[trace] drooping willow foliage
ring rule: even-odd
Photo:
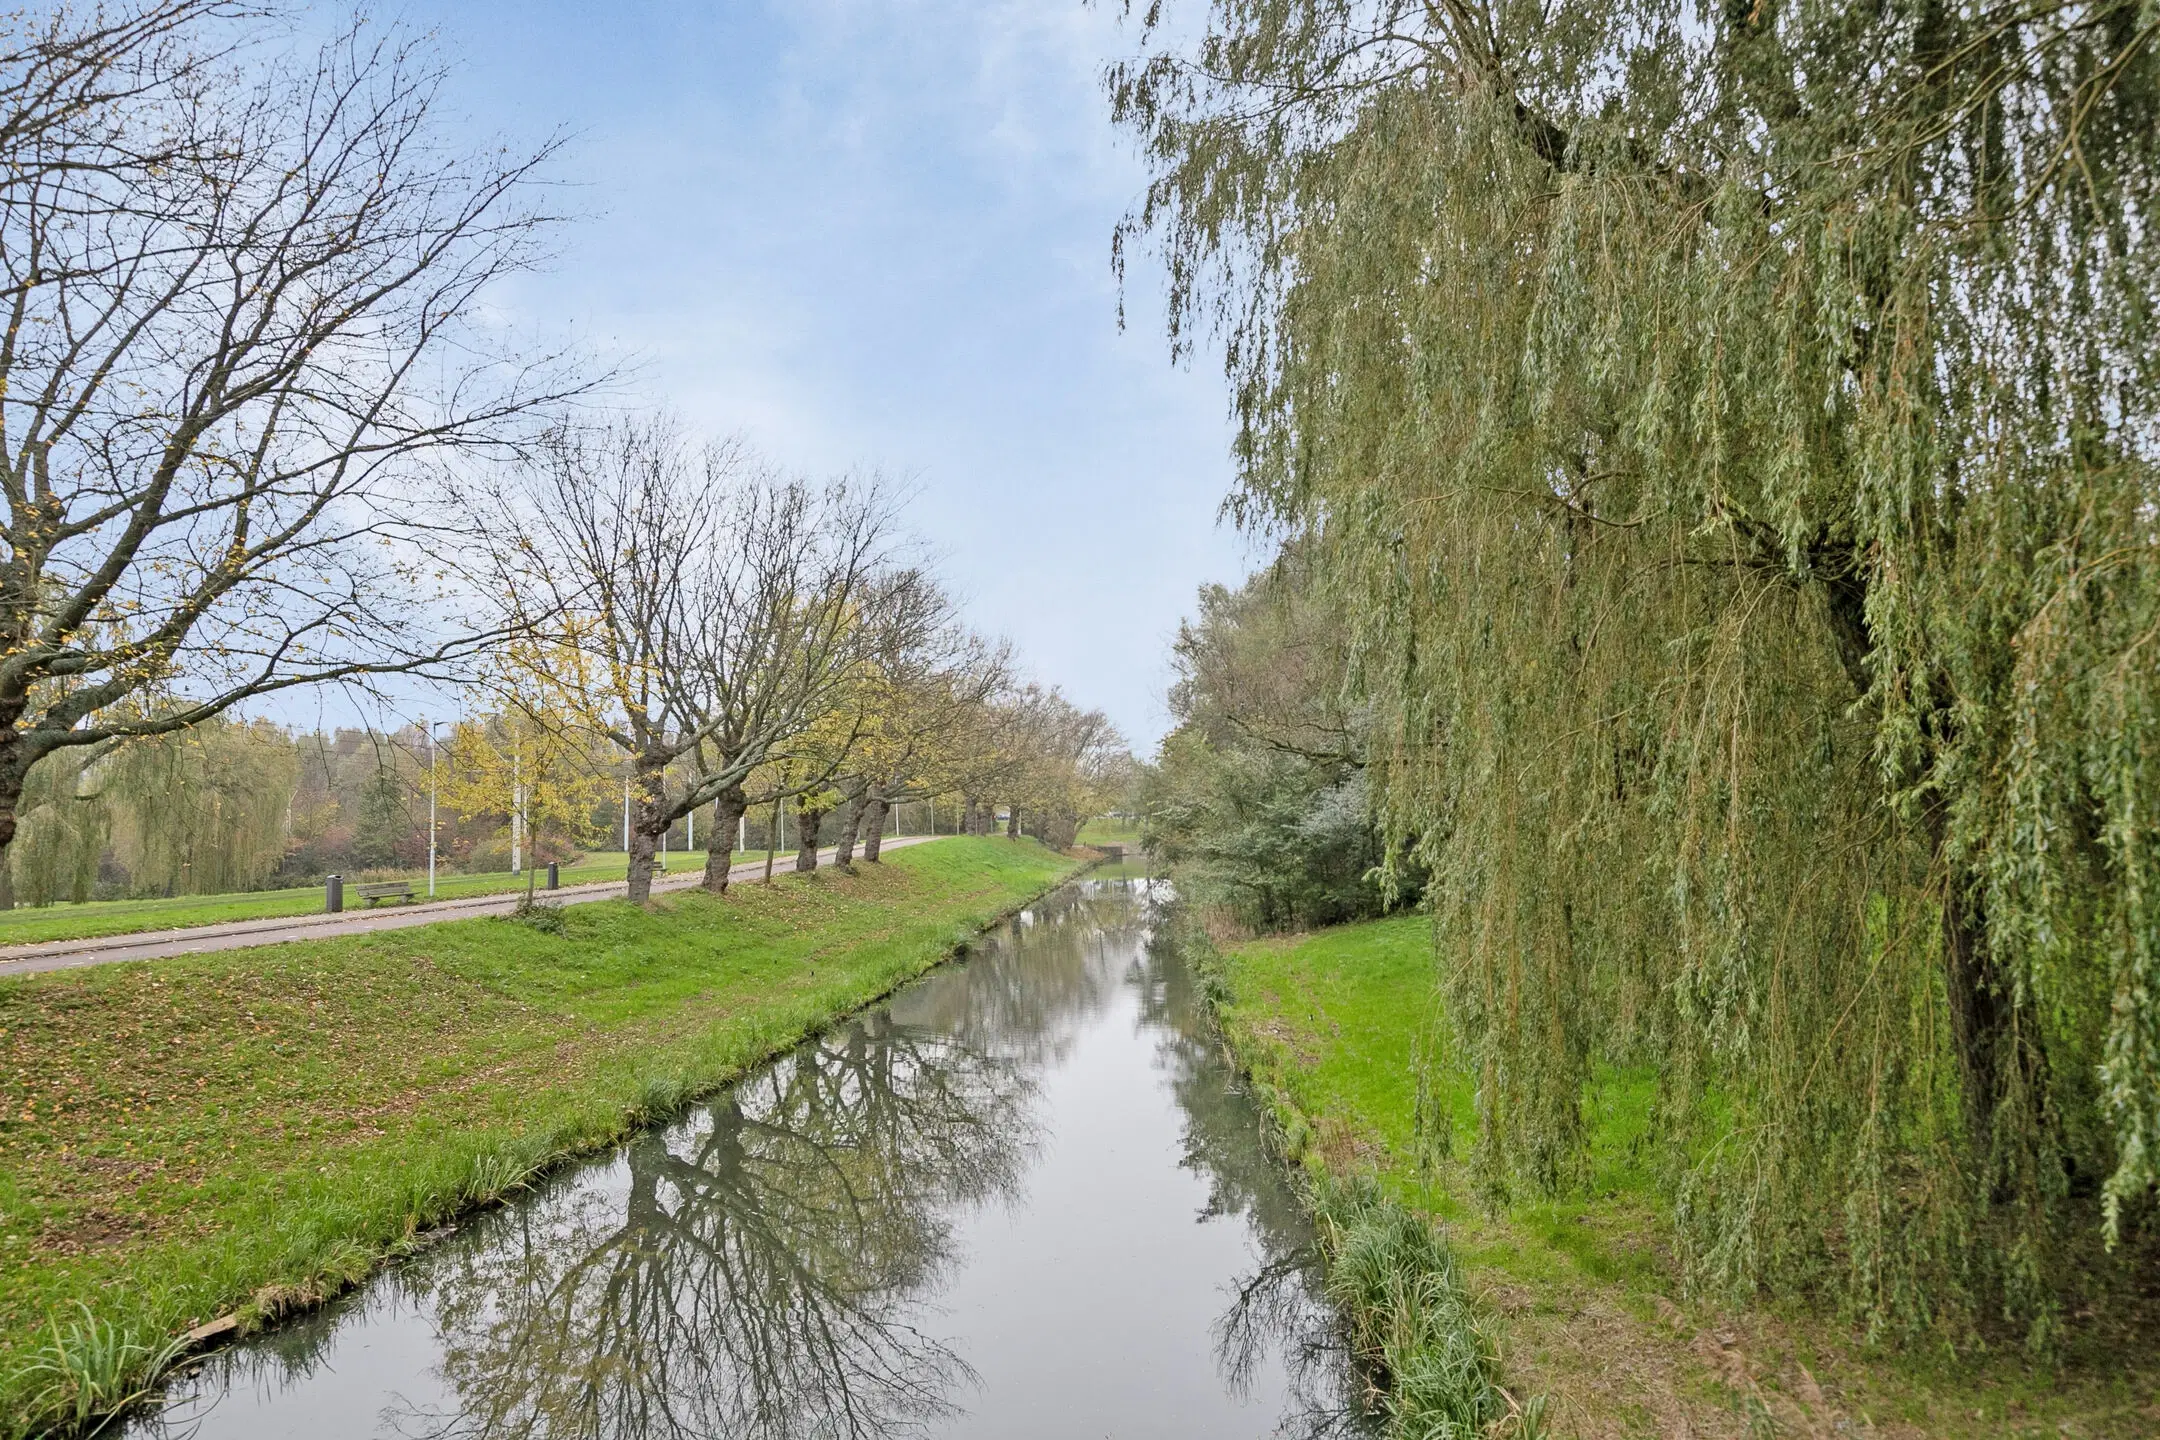
[[[1156,5],[1135,23],[1142,53],[1108,77],[1115,107],[1156,166],[1148,198],[1119,241],[1152,231],[1170,262],[1176,343],[1220,338],[1235,388],[1244,515],[1305,534],[1363,616],[1349,681],[1374,715],[1370,777],[1387,834],[1430,873],[1447,1005],[1479,1098],[1479,1164],[1495,1188],[1564,1189],[1579,1168],[1587,1083],[1598,1060],[1655,1063],[1662,1080],[1658,1130],[1685,1255],[1698,1282],[1838,1295],[1876,1333],[1958,1335],[1999,1314],[2047,1346],[2071,1296],[2149,1258],[2160,1124],[2160,246],[2160,6],[2122,3],[1511,3],[1507,0],[1214,0],[1191,29]]]
[[[83,751],[55,752],[29,771],[19,812],[19,829],[0,868],[0,883],[8,887],[9,902],[41,906],[60,901],[82,902],[92,898],[101,860],[109,840],[110,812],[93,794],[84,794]]]
[[[22,829],[7,855],[15,902],[33,905],[90,899],[108,854],[132,894],[203,894],[249,889],[261,885],[284,854],[299,771],[299,757],[291,737],[273,724],[217,719],[180,732],[131,741],[85,763],[86,751],[58,751],[33,765],[26,785]]]
[[[283,856],[300,764],[292,738],[270,722],[219,721],[123,745],[99,766],[100,791],[114,813],[114,848],[138,892],[176,894],[230,892],[258,887]]]

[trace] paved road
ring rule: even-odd
[[[0,976],[12,975],[366,933],[511,912],[524,896],[518,891],[427,903],[384,906],[342,913],[236,921],[181,929],[0,947]],[[570,904],[619,898],[625,894],[624,881],[587,883],[538,894],[549,901]],[[702,882],[702,867],[655,878],[655,893],[691,888]],[[730,881],[758,878],[764,871],[763,854],[730,867]],[[936,838],[928,836],[886,837],[880,849],[890,851]],[[792,871],[794,855],[791,851],[775,859],[775,875]],[[821,862],[831,860],[832,849],[821,850]]]

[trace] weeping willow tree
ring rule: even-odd
[[[284,854],[292,801],[299,778],[299,755],[289,735],[271,723],[216,720],[186,730],[127,743],[97,766],[100,794],[113,812],[114,850],[138,894],[222,893],[259,887]]]
[[[1478,1166],[1495,1192],[1564,1190],[1580,1172],[1588,1081],[1599,1060],[1654,1063],[1661,1078],[1658,1137],[1688,1271],[1701,1284],[1839,1296],[1873,1333],[1958,1337],[2001,1315],[2045,1348],[2069,1305],[2150,1259],[2160,1147],[2160,385],[2160,7],[2123,3],[1512,3],[1508,0],[1217,0],[1189,24],[1157,3],[1135,22],[1141,51],[1107,80],[1156,177],[1118,243],[1153,234],[1169,262],[1174,343],[1222,342],[1235,392],[1242,517],[1304,534],[1360,623],[1347,683],[1372,706],[1371,787],[1388,836],[1430,873],[1445,995],[1460,1062],[1477,1077]]]
[[[32,768],[27,776],[18,833],[0,869],[0,908],[10,908],[18,902],[41,907],[61,900],[79,902],[91,899],[110,832],[110,812],[84,779],[84,752],[51,754]]]
[[[292,738],[273,724],[220,719],[187,730],[135,740],[101,756],[85,751],[55,752],[30,769],[22,831],[7,857],[11,900],[34,905],[90,899],[108,852],[133,894],[219,893],[259,887],[283,856],[300,766]]]

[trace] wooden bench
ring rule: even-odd
[[[355,893],[371,907],[379,900],[396,899],[409,902],[415,898],[411,881],[394,881],[359,885]]]

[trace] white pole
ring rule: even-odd
[[[630,848],[630,797],[631,783],[627,776],[624,785],[622,835],[622,847],[627,854]]]
[[[522,874],[522,855],[524,795],[521,768],[521,749],[513,743],[513,783],[511,823],[511,874]]]
[[[428,742],[430,765],[429,825],[428,830],[428,894],[431,899],[435,897],[437,892],[437,756],[431,721],[424,721]]]
[[[686,852],[695,852],[695,815],[694,808],[686,813]]]
[[[747,849],[747,811],[739,819],[738,841],[736,847],[739,851]]]

